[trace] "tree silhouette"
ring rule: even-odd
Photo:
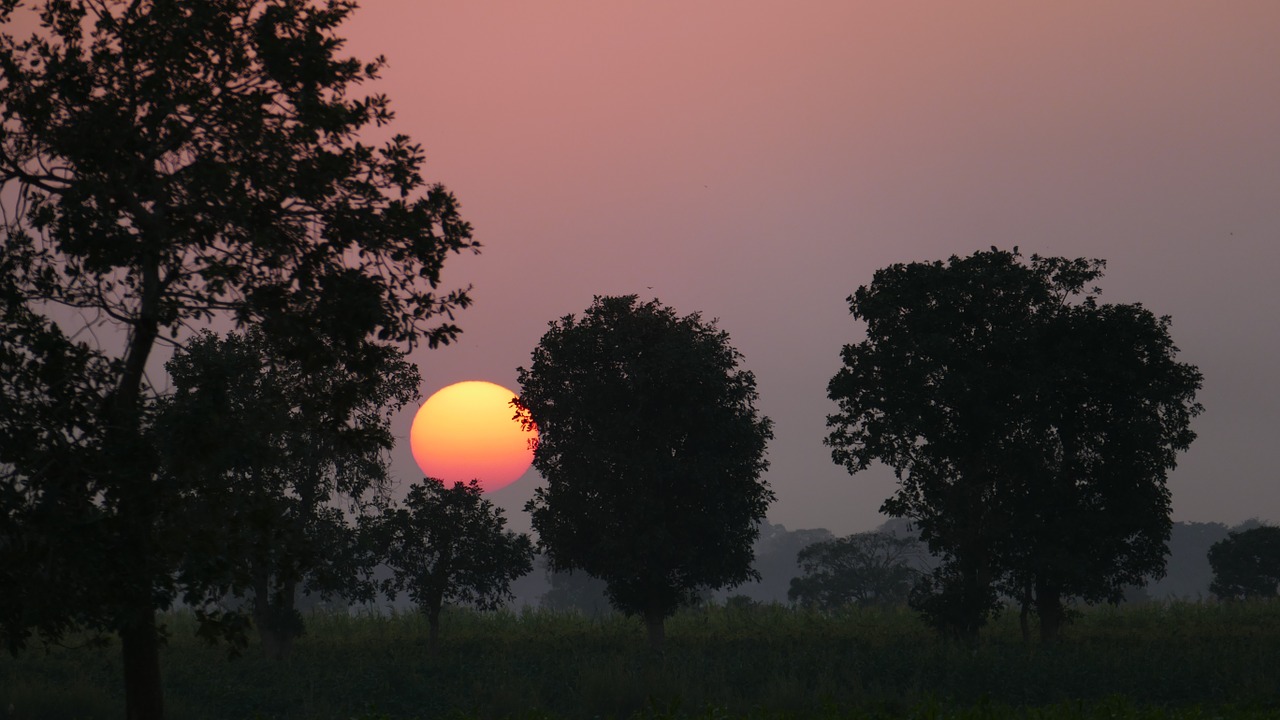
[[[1226,539],[1213,543],[1208,552],[1208,559],[1213,571],[1213,579],[1209,590],[1222,599],[1273,598],[1280,594],[1280,527],[1262,526],[1247,530],[1230,532]]]
[[[186,512],[177,514],[191,538],[182,565],[186,587],[201,587],[216,579],[232,593],[252,595],[254,621],[268,656],[287,656],[292,640],[303,631],[301,617],[295,608],[296,591],[303,582],[315,592],[359,594],[356,533],[346,517],[360,514],[389,483],[386,456],[394,443],[389,416],[418,396],[419,372],[393,348],[371,344],[360,364],[371,371],[354,372],[343,365],[285,359],[259,329],[218,337],[206,331],[198,335],[166,365],[175,391],[161,400],[154,430],[164,481],[182,487]]]
[[[605,581],[611,604],[628,615],[642,615],[654,647],[662,646],[665,618],[704,590],[733,586],[757,575],[751,570],[752,544],[773,494],[759,475],[766,469],[765,450],[771,435],[769,419],[758,416],[754,375],[737,367],[742,356],[730,345],[728,335],[696,314],[681,317],[655,300],[641,304],[636,296],[598,297],[580,318],[570,315],[553,322],[533,352],[531,368],[519,368],[520,395],[516,401],[522,421],[539,429],[533,464],[547,481],[527,506],[552,571],[581,571]]]
[[[441,608],[445,602],[458,602],[476,605],[482,609],[495,609],[514,597],[510,590],[511,582],[533,570],[533,543],[526,535],[504,530],[506,522],[502,510],[483,497],[483,491],[476,479],[467,484],[459,482],[447,489],[441,480],[426,477],[422,483],[411,486],[403,508],[393,508],[366,523],[375,544],[385,548],[385,560],[394,575],[383,583],[383,590],[393,598],[406,591],[428,619],[430,649],[438,649]]]
[[[851,604],[863,606],[900,604],[906,602],[913,583],[920,571],[912,564],[923,552],[916,539],[898,537],[884,532],[866,532],[810,544],[796,555],[802,575],[791,580],[788,599],[802,606],[829,610]]]
[[[210,0],[206,2],[49,0],[37,3],[41,30],[29,39],[0,36],[0,174],[5,202],[0,253],[5,302],[3,376],[66,371],[61,377],[38,377],[4,401],[22,414],[4,425],[9,436],[38,436],[32,447],[0,445],[0,464],[7,479],[3,553],[29,557],[25,547],[49,545],[49,561],[20,560],[42,566],[0,593],[25,607],[46,597],[53,601],[29,613],[11,606],[4,633],[11,648],[21,646],[31,629],[54,637],[72,623],[113,631],[121,636],[128,718],[163,717],[156,610],[175,598],[173,539],[159,537],[172,498],[158,477],[156,452],[144,438],[158,388],[147,380],[147,364],[158,342],[180,342],[191,327],[222,316],[239,325],[257,324],[300,359],[332,352],[354,361],[370,341],[435,345],[455,337],[451,311],[470,304],[465,291],[439,292],[439,275],[447,254],[476,247],[450,193],[421,179],[422,149],[401,135],[376,148],[357,141],[359,131],[393,119],[386,96],[355,93],[383,64],[342,57],[337,28],[355,7],[348,0]],[[101,343],[77,344],[96,333],[66,334],[53,320],[78,318],[114,329]],[[7,31],[17,3],[0,3],[0,19]],[[74,378],[68,370],[78,363],[91,367],[91,379]],[[53,538],[68,535],[84,541],[77,546]],[[48,410],[58,425],[42,425]]]
[[[1196,368],[1176,361],[1167,318],[1158,318],[1139,305],[1101,305],[1081,292],[1101,276],[1103,262],[1022,256],[994,249],[946,262],[896,265],[877,271],[872,282],[848,298],[854,316],[868,323],[866,340],[843,348],[844,367],[830,380],[829,395],[840,407],[828,420],[833,459],[854,473],[879,460],[895,470],[900,487],[881,509],[891,516],[909,518],[943,563],[913,600],[940,628],[972,641],[995,603],[998,590],[1017,597],[1033,596],[1044,640],[1054,639],[1064,618],[1062,599],[1119,600],[1125,586],[1161,575],[1170,527],[1166,474],[1195,437],[1188,424],[1201,407],[1193,401],[1202,379]]]

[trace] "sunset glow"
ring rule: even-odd
[[[516,394],[500,385],[483,381],[467,381],[450,385],[433,394],[420,408],[413,421],[410,437],[413,456],[423,473],[448,484],[478,479],[485,492],[495,491],[517,480],[531,466],[533,451],[530,443],[537,433],[524,431],[513,417],[514,411],[510,403]]]

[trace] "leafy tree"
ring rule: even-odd
[[[155,425],[162,469],[168,481],[181,483],[191,514],[219,519],[218,523],[189,523],[198,539],[184,559],[183,572],[193,577],[217,577],[219,562],[226,565],[225,581],[231,593],[252,595],[254,621],[268,656],[283,657],[303,628],[295,603],[297,589],[305,579],[309,590],[324,594],[358,594],[356,535],[346,516],[360,513],[388,483],[386,455],[394,443],[390,415],[418,396],[419,374],[394,348],[372,344],[364,350],[372,355],[360,363],[374,372],[354,372],[340,364],[304,363],[286,358],[259,329],[219,337],[206,331],[195,337],[167,365],[175,391],[163,399]]]
[[[440,612],[445,602],[473,604],[482,609],[495,609],[514,597],[509,583],[531,571],[534,552],[529,536],[504,530],[506,520],[501,509],[483,497],[483,491],[476,479],[467,484],[459,482],[447,489],[441,480],[426,477],[422,483],[411,486],[403,508],[390,509],[368,525],[377,544],[385,548],[385,560],[394,575],[383,583],[383,589],[392,599],[405,591],[428,618],[430,648],[438,648]]]
[[[766,522],[760,524],[760,533],[753,546],[754,557],[752,567],[760,575],[759,579],[746,582],[735,588],[734,593],[750,597],[754,601],[765,603],[783,603],[787,601],[787,595],[791,581],[801,572],[797,563],[797,553],[807,546],[820,541],[834,539],[833,533],[825,529],[806,529],[788,530],[785,526]],[[729,593],[723,593],[727,601]]]
[[[539,429],[533,464],[548,482],[526,506],[553,571],[581,571],[605,581],[610,602],[622,612],[644,617],[652,645],[661,647],[665,619],[682,604],[693,602],[702,590],[733,586],[758,575],[751,569],[752,545],[773,494],[760,476],[767,466],[765,451],[771,432],[769,419],[757,415],[755,376],[737,367],[742,356],[730,345],[728,335],[696,314],[681,317],[655,300],[641,304],[636,296],[597,297],[580,319],[570,314],[552,323],[533,352],[531,368],[519,368],[521,391],[516,403],[521,421]]]
[[[1248,530],[1230,533],[1227,538],[1212,545],[1208,552],[1208,559],[1213,571],[1213,580],[1210,587],[1212,593],[1223,599],[1274,598],[1280,594],[1280,527],[1260,526]]]
[[[76,483],[85,483],[101,453],[102,421],[98,399],[111,382],[112,364],[84,343],[76,343],[51,322],[30,310],[14,295],[10,268],[0,267],[0,290],[5,293],[0,310],[0,448],[0,632],[9,651],[15,654],[28,642],[34,627],[55,638],[75,626],[105,623],[102,609],[93,604],[95,589],[81,569],[109,560],[105,532],[98,520],[102,512],[91,496],[77,491]]]
[[[886,514],[910,519],[942,563],[914,603],[940,627],[971,641],[996,605],[997,591],[1034,600],[1044,640],[1055,638],[1064,619],[1063,598],[1118,601],[1125,586],[1161,576],[1170,527],[1167,473],[1195,436],[1188,424],[1201,409],[1194,399],[1202,378],[1196,368],[1176,361],[1167,317],[1158,318],[1141,306],[1100,304],[1083,289],[1102,276],[1103,261],[1032,256],[1026,264],[1018,253],[993,250],[946,262],[899,264],[877,271],[872,282],[848,298],[853,316],[867,323],[866,340],[843,348],[844,366],[829,383],[829,396],[840,409],[828,418],[833,459],[854,473],[879,460],[895,470],[900,487],[881,507]]]
[[[878,532],[867,532],[810,544],[796,555],[802,575],[791,580],[788,599],[802,606],[830,610],[850,604],[862,606],[905,604],[918,571],[912,563],[920,554],[920,546],[915,540]]]
[[[450,193],[421,179],[422,149],[401,135],[376,148],[357,141],[361,130],[393,119],[386,96],[355,93],[383,65],[342,57],[337,28],[356,6],[350,0],[209,0],[205,2],[48,0],[36,3],[41,29],[28,39],[7,34],[18,2],[0,2],[0,116],[0,178],[5,206],[0,222],[0,263],[4,276],[2,378],[37,376],[29,387],[6,384],[4,438],[0,438],[5,553],[36,570],[4,586],[5,639],[12,649],[24,645],[33,630],[52,638],[73,624],[113,632],[121,637],[128,718],[163,717],[156,610],[168,606],[180,591],[198,605],[218,588],[175,584],[183,533],[165,534],[174,497],[158,473],[158,455],[146,438],[159,389],[147,381],[147,365],[158,342],[180,342],[187,329],[218,317],[261,326],[300,359],[334,353],[354,371],[369,342],[436,345],[457,335],[451,312],[470,303],[466,292],[437,290],[445,256],[475,246]],[[53,321],[86,318],[86,327],[65,331]]]

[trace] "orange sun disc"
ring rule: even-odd
[[[465,381],[448,386],[431,395],[415,415],[410,432],[411,449],[416,462],[426,476],[440,479],[450,486],[455,482],[477,479],[485,492],[492,492],[508,485],[521,477],[531,465],[533,457],[531,441],[537,437],[536,431],[525,431],[513,417],[516,411],[510,403],[516,394],[500,385],[483,381]]]

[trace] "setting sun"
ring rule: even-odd
[[[510,403],[516,394],[500,385],[483,381],[465,381],[443,388],[427,399],[415,416],[410,435],[413,456],[424,474],[450,483],[477,478],[486,493],[495,491],[517,480],[530,466],[534,454],[529,440],[536,438],[536,432],[526,432],[513,417],[515,411]]]

